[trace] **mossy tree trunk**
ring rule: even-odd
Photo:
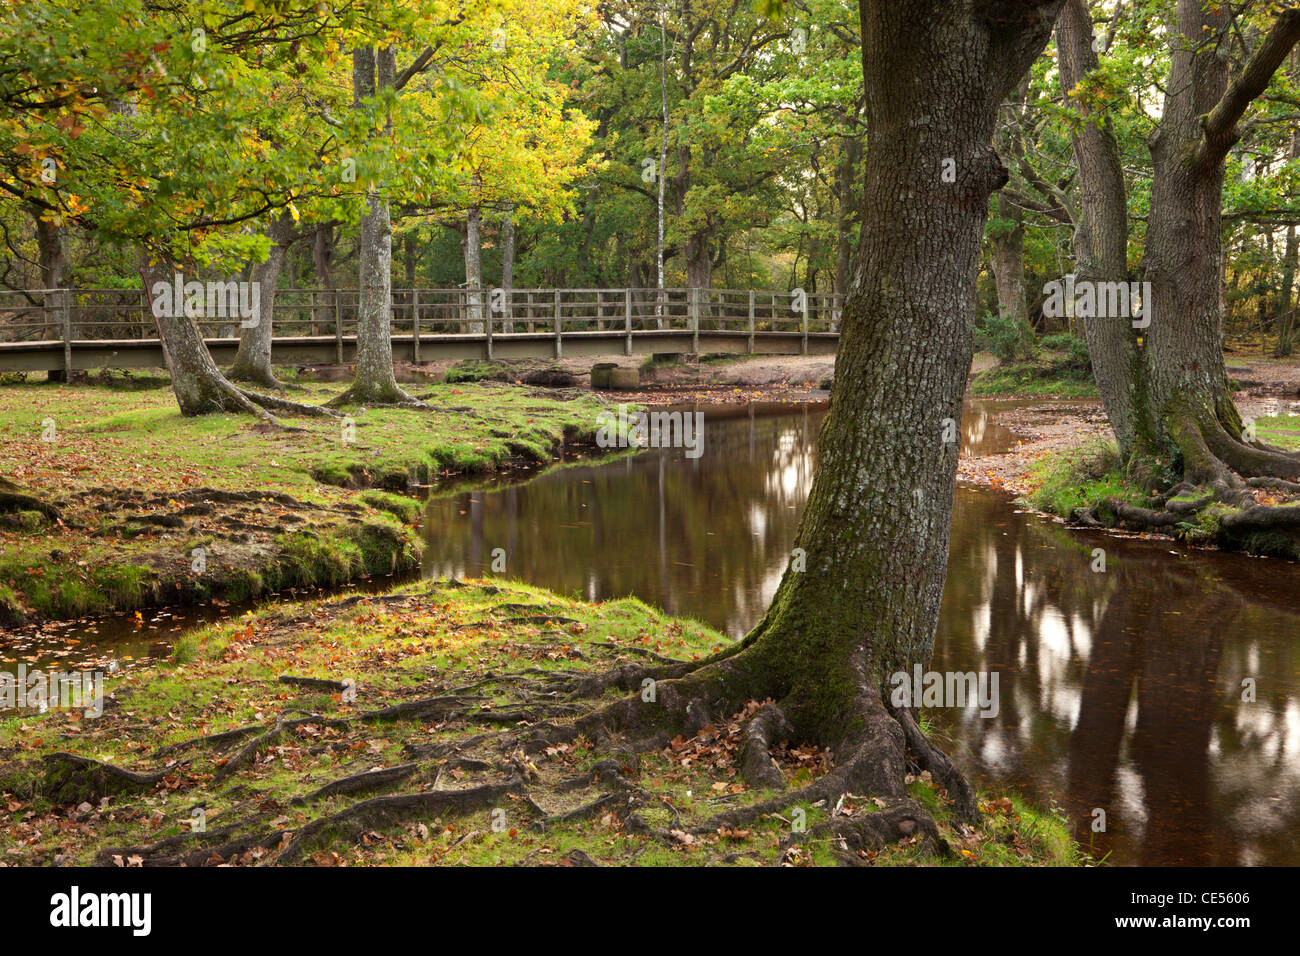
[[[271,422],[275,421],[268,410],[318,416],[335,414],[318,406],[302,404],[240,388],[231,382],[216,365],[204,341],[196,319],[187,314],[181,303],[172,303],[177,307],[170,309],[153,308],[153,315],[168,362],[173,390],[182,416],[193,416],[225,412],[250,413]],[[151,262],[145,254],[139,267],[147,299],[154,301],[152,290],[156,283],[173,284],[176,269],[167,259]]]
[[[1174,50],[1163,117],[1150,145],[1155,168],[1144,267],[1153,293],[1141,374],[1152,427],[1138,451],[1162,460],[1176,450],[1188,482],[1213,485],[1222,492],[1242,484],[1233,472],[1282,478],[1300,477],[1300,459],[1268,449],[1247,435],[1229,392],[1223,358],[1224,311],[1222,285],[1221,217],[1224,163],[1229,148],[1239,137],[1238,122],[1300,38],[1300,9],[1283,12],[1238,75],[1229,84],[1229,65],[1219,43],[1205,43],[1203,37],[1216,35],[1226,45],[1232,28],[1228,6],[1208,7],[1195,0],[1180,0],[1177,9],[1178,33],[1186,40]]]

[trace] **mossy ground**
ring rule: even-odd
[[[382,596],[347,595],[271,607],[185,637],[169,663],[109,680],[109,704],[98,719],[61,711],[0,722],[0,832],[9,864],[138,865],[152,853],[200,853],[199,863],[274,863],[302,827],[382,793],[462,790],[501,780],[509,765],[527,772],[526,790],[462,813],[443,812],[353,828],[325,827],[298,860],[323,865],[637,864],[642,865],[819,865],[840,862],[840,850],[823,840],[787,841],[798,822],[810,828],[831,813],[871,813],[879,807],[870,794],[848,795],[840,805],[802,806],[736,831],[689,833],[716,813],[772,796],[739,782],[735,727],[729,722],[649,755],[613,754],[649,798],[637,811],[651,826],[682,834],[670,842],[629,830],[619,812],[592,811],[565,822],[553,818],[599,800],[603,785],[559,786],[612,755],[583,741],[552,747],[526,763],[504,751],[495,734],[513,728],[525,681],[602,670],[652,654],[696,660],[727,640],[696,621],[670,619],[633,598],[592,605],[503,580],[410,584]],[[933,811],[954,854],[942,861],[927,857],[911,839],[857,860],[878,865],[1073,865],[1082,862],[1062,820],[1008,797],[984,797],[981,827],[971,830],[954,822],[946,796],[926,778],[909,783],[913,796]],[[73,795],[73,803],[51,804],[42,756],[66,751],[142,772],[164,770],[160,781],[131,793]],[[243,741],[154,755],[166,744],[311,715],[224,780],[214,779]],[[415,763],[411,776],[383,789],[297,804],[293,800],[351,774]],[[447,694],[478,695],[471,708],[441,717],[363,721],[359,715],[397,703]],[[808,782],[826,769],[826,755],[801,747],[775,754],[792,785]],[[339,693],[279,682],[285,676],[356,681],[356,701],[346,704]],[[266,846],[214,858],[209,849],[242,833],[267,834]],[[203,806],[208,831],[191,834],[191,811]],[[563,719],[567,704],[556,700],[553,717]]]
[[[236,601],[291,585],[338,585],[362,576],[414,567],[418,560],[418,502],[394,493],[442,476],[486,473],[520,463],[550,462],[566,438],[579,443],[593,436],[602,404],[597,398],[500,384],[430,385],[416,392],[432,409],[352,409],[349,421],[330,418],[285,418],[298,431],[271,430],[248,416],[229,414],[182,418],[166,379],[117,376],[75,385],[19,382],[0,387],[0,473],[63,511],[65,522],[52,526],[36,512],[0,516],[0,614],[62,617],[219,597]],[[345,384],[309,383],[289,397],[321,405],[345,389]],[[195,550],[204,552],[201,570],[196,570]],[[208,491],[239,493],[237,501]]]
[[[970,389],[972,394],[983,397],[1040,397],[1073,398],[1096,397],[1097,392],[1091,369],[1068,352],[1046,352],[1031,360],[1000,364],[979,373],[971,380]]]

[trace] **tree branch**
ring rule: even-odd
[[[1204,135],[1196,150],[1194,161],[1198,169],[1212,168],[1223,161],[1232,145],[1239,139],[1237,124],[1252,102],[1264,93],[1272,77],[1300,38],[1300,8],[1289,7],[1280,14],[1267,35],[1243,69],[1231,83],[1218,103],[1202,120]]]

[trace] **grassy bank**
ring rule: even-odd
[[[172,662],[109,681],[110,700],[99,718],[61,711],[0,722],[0,824],[9,864],[113,865],[300,863],[327,865],[835,864],[1064,865],[1080,862],[1063,821],[1004,796],[983,795],[981,827],[973,830],[954,822],[947,796],[924,776],[909,783],[914,797],[934,812],[951,853],[939,860],[925,855],[913,836],[889,848],[851,852],[809,832],[832,812],[862,815],[884,807],[869,794],[847,795],[838,807],[809,805],[737,830],[708,826],[713,815],[773,796],[740,783],[738,718],[649,754],[597,752],[581,739],[526,757],[514,736],[528,719],[564,720],[591,702],[572,702],[556,689],[584,675],[649,657],[699,658],[726,639],[696,622],[668,618],[632,598],[593,605],[502,580],[413,584],[381,596],[350,595],[268,608],[193,634],[177,645]],[[773,751],[791,786],[825,773],[827,757],[813,748]],[[205,829],[194,833],[190,822],[201,807]]]
[[[182,419],[165,379],[121,380],[108,384],[9,384],[0,386],[0,472],[63,513],[55,524],[35,510],[0,515],[0,627],[31,616],[60,617],[210,599],[242,600],[289,586],[339,585],[363,576],[414,567],[418,559],[418,502],[401,494],[411,481],[551,462],[562,443],[590,440],[602,403],[588,396],[493,383],[431,385],[415,389],[431,410],[357,409],[349,419],[288,419],[298,430],[271,430],[248,416],[220,415]],[[344,384],[305,384],[291,397],[321,404],[343,391]]]
[[[1047,353],[1028,361],[1004,362],[976,374],[970,384],[971,393],[983,397],[1032,397],[1079,398],[1096,397],[1097,392],[1090,366],[1071,353]]]
[[[1118,527],[1124,524],[1117,505],[1152,508],[1165,504],[1152,497],[1150,490],[1134,484],[1122,471],[1114,441],[1102,440],[1043,457],[1032,470],[1034,489],[1023,501],[1038,510],[1069,520]],[[1213,502],[1164,530],[1169,537],[1195,544],[1205,544],[1259,555],[1300,559],[1300,536],[1287,530],[1251,531],[1232,527],[1223,520],[1239,509]],[[1257,438],[1269,444],[1291,450],[1300,450],[1300,416],[1285,415],[1256,419]],[[1300,508],[1300,501],[1283,491],[1260,489],[1255,492],[1256,503]],[[1171,497],[1170,502],[1192,504],[1197,496]]]

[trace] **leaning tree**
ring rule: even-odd
[[[908,795],[903,782],[909,761],[934,773],[969,820],[978,813],[970,786],[922,731],[910,708],[892,706],[883,692],[892,673],[929,661],[944,586],[957,461],[957,444],[943,441],[945,419],[958,419],[973,351],[976,275],[989,198],[1007,177],[992,144],[998,107],[1045,45],[1061,2],[911,2],[861,0],[861,29],[869,145],[866,152],[861,235],[845,309],[831,405],[819,439],[819,467],[796,538],[806,560],[788,569],[763,620],[740,642],[700,662],[624,668],[586,681],[575,693],[589,695],[613,688],[636,691],[572,722],[530,733],[530,747],[583,733],[588,739],[626,738],[634,748],[650,748],[739,711],[749,700],[766,701],[745,726],[744,777],[757,784],[780,784],[769,748],[783,739],[831,749],[836,767],[810,786],[718,817],[710,826],[739,824],[788,805],[849,792],[873,794],[890,802],[883,812],[835,818],[829,823],[852,847],[914,835],[940,843],[934,822]]]

